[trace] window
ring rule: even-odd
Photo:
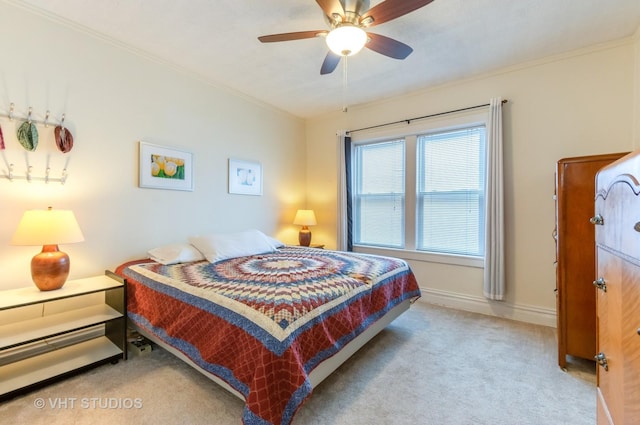
[[[475,125],[470,127],[445,130],[436,130],[383,141],[354,143],[353,153],[353,241],[355,245],[404,249],[424,252],[479,257],[484,256],[485,125]]]
[[[484,126],[419,136],[417,143],[417,227],[416,248],[420,250],[474,256],[482,256],[484,251],[484,224],[485,128]]]
[[[404,248],[405,180],[405,145],[404,140],[395,140],[380,143],[357,145],[355,149],[355,162],[354,219],[354,243],[363,245],[382,246],[397,248]]]

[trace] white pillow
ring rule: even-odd
[[[184,243],[177,243],[163,246],[149,250],[148,254],[152,260],[165,265],[188,262],[200,261],[205,259],[205,256],[197,249],[193,245]]]
[[[274,247],[275,248],[280,248],[285,246],[285,244],[277,239],[270,236],[267,236],[267,237],[270,242]]]
[[[243,232],[224,234],[215,234],[203,236],[194,236],[189,238],[189,242],[197,248],[205,257],[210,262],[214,262],[226,259],[271,252],[275,251],[275,247],[266,235],[257,230],[248,230]]]

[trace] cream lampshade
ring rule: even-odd
[[[84,241],[82,232],[72,211],[66,210],[54,210],[50,207],[46,210],[30,210],[25,212],[11,241],[11,245],[43,245],[42,251],[33,257],[31,264],[31,272],[33,281],[40,290],[45,291],[58,289],[63,286],[69,274],[70,262],[68,255],[58,250],[58,244],[74,243]]]
[[[313,210],[298,210],[294,219],[293,225],[294,224],[303,226],[299,233],[299,244],[302,246],[309,246],[311,241],[311,233],[308,226],[312,226],[317,224],[316,218]]]

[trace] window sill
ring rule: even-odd
[[[442,254],[430,253],[412,250],[387,248],[382,248],[367,246],[354,245],[354,251],[362,253],[395,257],[407,260],[434,263],[438,263],[478,268],[484,268],[484,258],[465,256],[449,254]]]

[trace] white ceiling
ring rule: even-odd
[[[341,109],[345,96],[342,64],[330,75],[321,76],[319,70],[328,50],[322,38],[263,44],[256,40],[258,36],[276,33],[327,29],[323,14],[315,0],[100,0],[15,0],[9,1],[53,16],[79,29],[103,36],[141,52],[188,70],[218,85],[223,85],[301,117],[309,117]],[[352,105],[376,100],[482,74],[513,65],[633,35],[640,25],[640,0],[437,0],[407,15],[375,27],[370,30],[413,46],[414,52],[404,61],[392,59],[366,49],[348,60],[346,100]],[[382,1],[371,0],[372,7]]]

